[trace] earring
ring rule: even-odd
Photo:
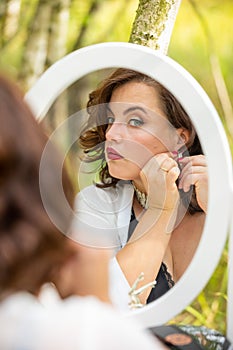
[[[183,159],[183,152],[182,151],[178,151],[177,159],[177,163],[178,162]]]

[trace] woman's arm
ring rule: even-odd
[[[164,257],[170,238],[170,234],[173,230],[175,223],[179,202],[179,195],[176,183],[177,178],[179,174],[179,170],[176,162],[165,153],[152,157],[142,170],[141,174],[141,178],[145,188],[147,188],[148,198],[148,208],[142,217],[128,243],[117,253],[116,257],[121,268],[131,287],[142,271],[144,274],[144,279],[141,283],[141,285],[154,281],[157,275]],[[150,287],[140,295],[140,302],[145,303],[150,292]]]

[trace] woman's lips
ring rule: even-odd
[[[115,149],[111,147],[107,147],[106,150],[107,156],[109,160],[118,160],[123,158]]]

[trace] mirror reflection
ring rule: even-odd
[[[79,148],[72,153],[84,152],[79,169],[79,180],[86,176],[85,164],[95,165],[95,182],[80,189],[76,199],[76,217],[74,221],[72,235],[83,244],[111,247],[114,255],[110,267],[110,290],[113,303],[122,309],[138,308],[159,298],[176,284],[192,260],[202,234],[207,210],[207,193],[208,181],[206,160],[197,134],[189,117],[179,101],[163,86],[153,79],[141,73],[121,67],[108,74],[89,95],[87,103],[87,120],[81,131],[77,131]],[[100,234],[100,238],[95,241],[94,236]],[[128,297],[130,288],[132,297]],[[78,231],[81,236],[75,236]],[[96,165],[98,168],[96,177]]]

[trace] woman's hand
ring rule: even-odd
[[[179,200],[179,195],[178,190],[176,185],[176,181],[180,173],[178,166],[175,160],[166,153],[162,153],[154,156],[147,162],[140,173],[141,179],[145,188],[147,189],[148,197],[148,208],[151,209],[172,210],[177,207]]]
[[[191,185],[195,185],[196,195],[197,201],[199,205],[205,213],[207,212],[208,194],[208,177],[206,160],[204,155],[197,155],[195,156],[186,157],[178,161],[181,165],[182,169],[179,179],[179,189],[183,189],[184,192],[188,192]]]

